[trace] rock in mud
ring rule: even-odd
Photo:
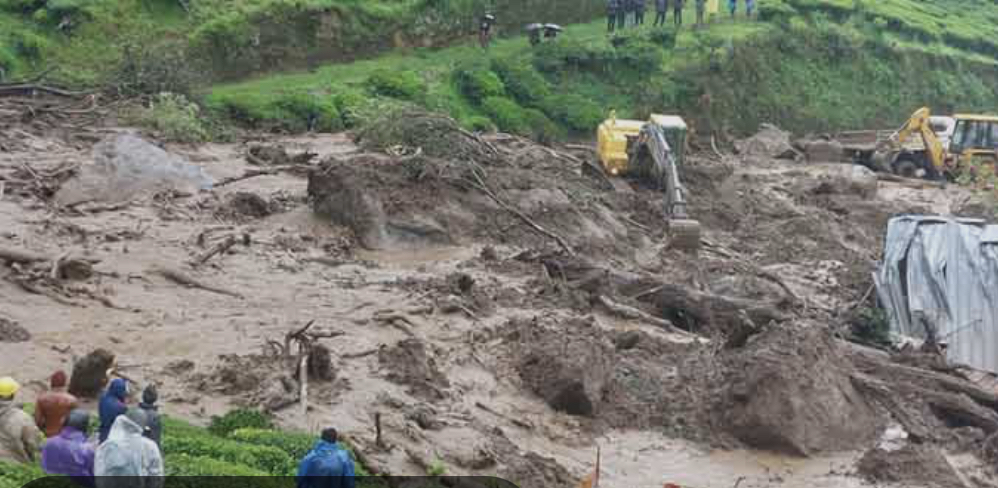
[[[842,161],[844,157],[843,145],[837,141],[819,139],[806,142],[804,148],[808,163],[837,163]]]
[[[867,168],[859,165],[849,164],[826,164],[808,167],[807,174],[795,179],[797,193],[815,195],[856,195],[866,199],[871,199],[875,197],[878,189],[878,182],[876,174]]]
[[[861,446],[877,435],[879,420],[871,407],[849,380],[854,368],[830,336],[815,329],[796,325],[785,327],[775,327],[751,339],[743,349],[735,351],[725,358],[726,381],[721,401],[714,409],[721,417],[721,423],[727,431],[746,444],[755,448],[806,456],[818,453],[853,449]]]
[[[312,201],[313,210],[318,214],[330,219],[333,223],[350,228],[358,238],[363,246],[370,249],[380,249],[396,246],[443,245],[454,244],[454,239],[431,215],[418,213],[410,207],[408,215],[397,214],[389,215],[384,199],[396,198],[384,187],[379,187],[376,179],[365,178],[353,168],[335,161],[326,161],[321,170],[310,173],[308,180],[308,194]]]
[[[878,448],[867,451],[857,464],[858,473],[872,483],[896,483],[902,486],[915,486],[927,488],[955,488],[966,487],[954,469],[939,450],[930,446],[910,443],[899,450],[889,452]]]
[[[0,317],[0,342],[25,342],[31,340],[31,333],[15,321],[4,317]]]
[[[115,364],[115,355],[106,349],[96,349],[77,361],[73,366],[68,391],[75,396],[83,398],[96,398],[101,392],[108,381],[107,372]]]
[[[553,409],[573,415],[586,416],[595,416],[612,372],[614,348],[596,329],[592,322],[580,319],[568,321],[562,328],[544,328],[521,324],[516,338],[521,342],[520,357],[516,366],[521,379],[528,388],[547,402]]]
[[[255,218],[261,218],[270,215],[272,212],[270,203],[262,197],[252,192],[236,192],[227,199],[225,213],[232,217]]]
[[[380,365],[388,370],[386,377],[389,381],[408,386],[408,393],[429,400],[438,400],[445,397],[444,389],[449,387],[449,381],[438,369],[434,358],[424,342],[415,338],[410,338],[399,342],[394,346],[381,349],[378,354]]]
[[[735,147],[739,154],[746,156],[764,158],[777,158],[794,159],[797,153],[791,144],[790,139],[790,134],[771,124],[764,123],[760,125],[760,130],[753,136],[735,143]]]

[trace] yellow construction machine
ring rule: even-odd
[[[878,170],[889,171],[905,177],[923,176],[930,179],[939,179],[952,175],[954,171],[974,160],[987,160],[998,164],[998,117],[989,115],[959,114],[950,117],[932,117],[929,108],[923,107],[916,111],[898,130],[884,134],[878,131],[858,131],[842,133],[840,139],[846,152],[857,162]],[[947,119],[952,121],[953,131],[947,147],[933,128],[933,119]],[[921,144],[912,144],[910,140],[916,134],[921,140]]]
[[[615,188],[621,189],[620,181],[612,177],[636,178],[666,192],[666,212],[671,246],[685,250],[698,250],[700,243],[700,224],[688,216],[687,192],[679,176],[686,144],[687,126],[681,117],[665,115],[651,115],[648,121],[620,120],[611,112],[610,118],[601,123],[597,132],[597,153],[603,170],[613,179]]]

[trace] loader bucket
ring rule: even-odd
[[[691,219],[670,219],[668,223],[669,243],[669,247],[675,248],[685,251],[697,251],[700,246],[700,237],[701,231],[699,222]]]

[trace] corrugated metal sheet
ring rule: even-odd
[[[926,322],[934,324],[940,339],[950,343],[947,352],[949,360],[984,370],[998,373],[998,226],[986,226],[981,220],[944,218],[933,216],[906,216],[894,218],[889,222],[883,262],[874,277],[879,299],[887,311],[893,334],[924,339]]]

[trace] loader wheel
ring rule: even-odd
[[[894,173],[905,178],[917,178],[918,176],[919,165],[914,160],[908,159],[902,159],[895,162],[893,166]]]

